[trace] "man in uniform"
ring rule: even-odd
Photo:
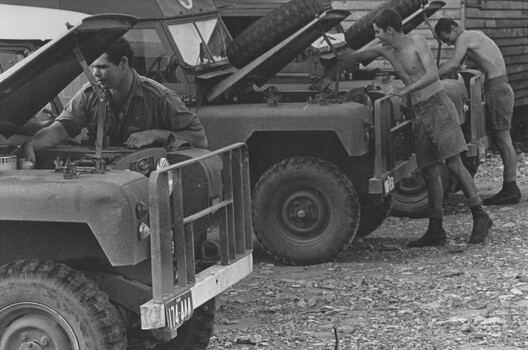
[[[197,116],[187,109],[176,93],[153,80],[139,75],[133,68],[134,55],[129,42],[122,37],[92,64],[93,74],[97,83],[102,89],[109,103],[100,100],[92,86],[87,84],[68,102],[63,111],[51,125],[38,131],[33,138],[23,145],[22,149],[24,158],[34,163],[35,159],[34,151],[55,146],[80,134],[83,128],[87,126],[89,139],[93,144],[97,127],[97,113],[101,112],[105,114],[105,134],[108,138],[110,146],[126,146],[130,148],[139,148],[151,145],[171,146],[166,144],[172,142],[173,148],[186,143],[194,147],[206,148],[207,144],[204,129]]]
[[[492,197],[483,201],[483,205],[502,205],[519,203],[521,196],[520,190],[516,183],[517,157],[511,138],[510,132],[514,103],[514,93],[508,82],[506,67],[503,57],[497,45],[481,31],[464,30],[453,19],[441,18],[434,27],[437,35],[443,42],[454,46],[454,55],[439,67],[440,76],[448,75],[454,72],[463,64],[466,57],[470,58],[486,76],[485,87],[486,92],[487,124],[492,131],[495,143],[500,153],[503,163],[503,185],[501,190]]]
[[[374,31],[381,44],[368,49],[345,54],[339,57],[339,69],[346,69],[361,61],[382,56],[390,62],[398,76],[404,83],[405,87],[393,90],[393,94],[400,96],[410,94],[416,117],[413,126],[417,161],[422,170],[422,175],[427,186],[429,202],[428,214],[429,226],[425,234],[417,240],[409,243],[408,247],[420,247],[441,245],[445,243],[447,236],[442,224],[443,212],[443,191],[439,168],[439,164],[444,161],[449,169],[457,178],[462,187],[473,217],[473,226],[469,243],[479,243],[485,241],[493,222],[481,206],[481,201],[472,177],[462,163],[460,153],[468,149],[459,124],[457,113],[454,105],[447,95],[440,81],[435,61],[427,41],[421,36],[403,34],[401,16],[392,9],[385,9],[379,13],[374,22]],[[336,65],[328,70],[322,80],[324,85],[335,76]]]

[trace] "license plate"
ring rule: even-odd
[[[385,194],[389,194],[390,193],[394,190],[395,186],[394,176],[388,176],[384,181],[384,186]]]
[[[192,295],[191,291],[189,291],[173,299],[166,302],[165,305],[166,323],[168,329],[173,330],[177,328],[187,320],[191,318],[193,312]]]

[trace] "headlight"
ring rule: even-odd
[[[156,165],[156,170],[164,169],[170,165],[169,161],[166,158],[162,157],[158,160],[158,161]]]
[[[161,157],[158,161],[156,166],[156,170],[158,170],[166,168],[171,165],[167,159],[163,157]],[[172,194],[173,188],[173,183],[172,172],[170,172],[166,175],[168,176],[169,192],[171,194]]]

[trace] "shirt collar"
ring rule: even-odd
[[[133,76],[132,90],[130,96],[131,98],[135,96],[142,97],[144,97],[144,93],[142,87],[141,80],[139,75],[133,68],[134,78]]]

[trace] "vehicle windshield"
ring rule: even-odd
[[[228,60],[226,52],[226,48],[230,39],[224,26],[222,26],[218,18],[203,20],[190,23],[177,24],[169,25],[169,29],[186,63],[192,66],[198,66],[221,62]]]

